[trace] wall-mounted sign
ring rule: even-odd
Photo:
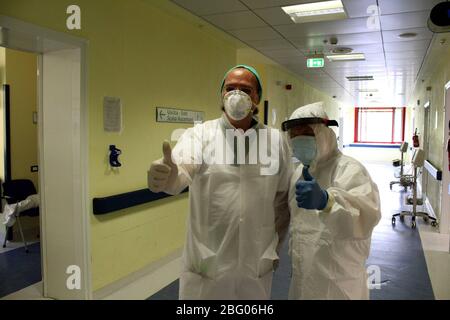
[[[203,122],[204,118],[204,112],[195,111],[178,109],[171,108],[157,107],[156,110],[156,122],[185,123]]]

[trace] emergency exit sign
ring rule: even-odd
[[[324,58],[310,58],[308,59],[307,60],[307,67],[310,68],[323,68],[324,66]]]

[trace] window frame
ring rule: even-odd
[[[372,108],[355,107],[355,116],[354,139],[354,143],[380,144],[395,145],[400,144],[404,141],[405,137],[405,129],[406,107],[384,107],[376,108],[372,107]],[[378,110],[376,111],[384,110],[392,113],[391,138],[391,142],[381,141],[361,141],[359,136],[360,132],[360,116],[361,112],[369,112],[372,110]],[[401,119],[401,141],[395,141],[395,110],[400,109],[402,110]]]

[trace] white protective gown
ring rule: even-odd
[[[324,211],[300,209],[297,205],[295,190],[295,184],[302,175],[303,165],[297,167],[291,181],[289,200],[291,214],[290,237],[289,243],[293,269],[289,297],[291,299],[369,299],[365,262],[369,255],[372,231],[381,218],[379,193],[377,186],[373,183],[369,174],[362,164],[350,157],[343,155],[338,149],[334,131],[323,125],[311,125],[316,135],[318,154],[309,171],[321,187],[328,192],[332,201]],[[322,106],[315,104],[297,109],[291,118],[319,117],[327,118]]]
[[[4,210],[4,214],[5,220],[3,223],[6,227],[11,227],[15,224],[17,216],[20,216],[20,213],[33,208],[38,208],[40,203],[40,198],[38,194],[34,194],[27,197],[26,199],[14,204],[5,204]]]
[[[177,194],[189,185],[190,191],[190,212],[187,223],[187,231],[180,282],[180,299],[214,299],[218,300],[255,299],[270,299],[273,268],[274,261],[278,259],[277,251],[282,237],[287,233],[289,221],[288,194],[290,177],[292,173],[288,146],[278,130],[269,129],[267,136],[277,142],[271,169],[274,174],[261,175],[261,169],[270,167],[262,164],[216,164],[229,162],[219,160],[221,151],[213,151],[218,138],[226,137],[226,129],[234,129],[224,115],[219,119],[203,123],[187,130],[178,142],[173,151],[173,158],[178,164],[179,173],[177,181],[165,190],[168,194]],[[254,128],[256,133],[267,128],[255,122]],[[251,140],[249,147],[256,147],[261,138]],[[201,151],[209,155],[206,163],[202,163]],[[232,148],[230,144],[226,143],[226,156]],[[188,164],[194,157],[196,163]]]

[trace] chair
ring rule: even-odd
[[[27,199],[30,195],[37,194],[35,187],[31,180],[11,180],[3,182],[3,194],[2,198],[4,198],[8,204],[14,204]],[[26,241],[23,232],[20,220],[20,216],[27,216],[32,217],[39,216],[39,208],[32,208],[27,210],[26,210],[17,215],[17,221],[21,237],[25,247],[26,252],[28,253],[28,249]],[[5,248],[8,237],[8,233],[12,227],[7,227],[5,239],[3,244],[3,248]]]
[[[408,187],[412,186],[412,180],[413,176],[408,174],[404,174],[404,155],[407,151],[408,147],[408,143],[404,141],[400,147],[401,156],[400,165],[400,172],[399,176],[395,175],[396,178],[399,178],[399,180],[390,182],[390,190],[392,190],[392,186],[395,184],[399,184],[400,186],[404,187],[406,192]]]
[[[424,212],[417,211],[417,207],[419,199],[417,197],[417,174],[418,168],[423,167],[425,158],[423,149],[417,149],[414,154],[412,161],[413,168],[412,189],[412,211],[403,211],[399,213],[392,215],[392,225],[395,226],[396,222],[396,217],[399,217],[401,222],[404,222],[404,216],[412,216],[411,222],[411,226],[414,230],[416,227],[416,216],[422,217],[425,222],[428,222],[428,220],[431,220],[431,224],[434,228],[438,224],[435,218],[430,216],[428,213]]]

